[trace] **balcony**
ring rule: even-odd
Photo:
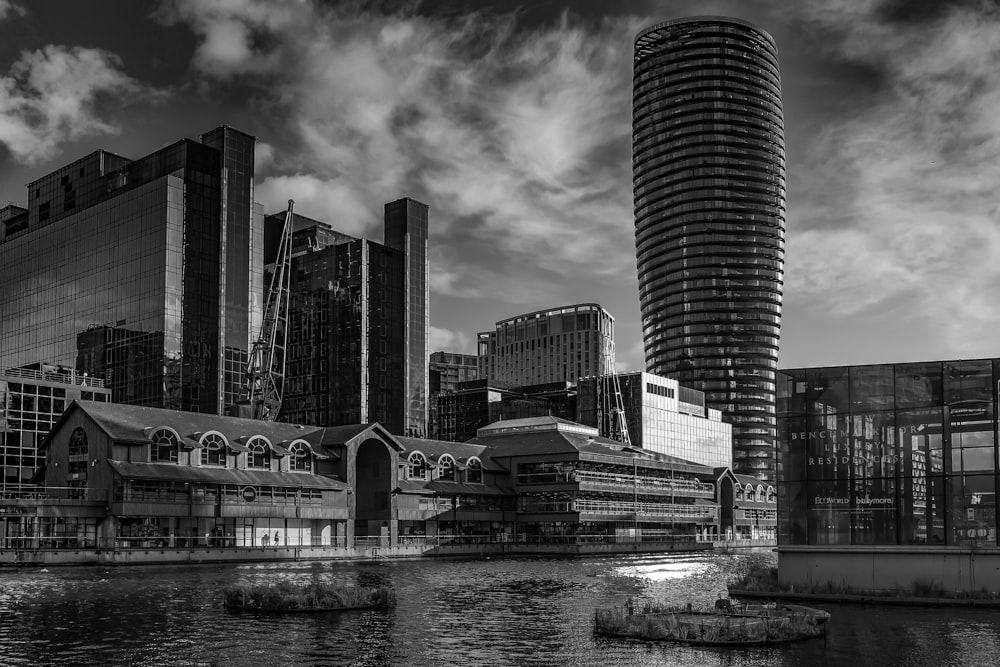
[[[581,489],[616,491],[627,490],[631,492],[635,490],[645,493],[701,498],[715,498],[715,485],[692,480],[629,475],[583,470],[562,472],[526,473],[517,475],[517,485],[534,485],[579,484]]]

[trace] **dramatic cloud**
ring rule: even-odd
[[[630,171],[629,167],[631,43],[635,22],[609,21],[586,25],[567,17],[556,25],[538,28],[518,24],[517,17],[474,14],[459,19],[431,18],[409,10],[390,14],[350,5],[327,9],[304,3],[275,5],[249,1],[219,3],[175,2],[163,16],[186,23],[202,38],[193,65],[222,83],[254,86],[256,95],[265,95],[277,132],[291,140],[275,141],[272,174],[257,190],[276,201],[294,197],[303,214],[331,221],[354,234],[365,227],[376,232],[382,203],[407,194],[432,206],[432,243],[445,247],[456,237],[468,238],[517,264],[634,281]],[[474,296],[484,291],[489,270],[457,275],[454,269],[432,276],[431,288],[444,294]],[[452,255],[469,250],[455,246]]]
[[[0,21],[6,18],[8,14],[13,14],[24,15],[25,11],[23,8],[15,4],[9,0],[0,0]]]
[[[850,316],[881,311],[936,329],[956,351],[983,354],[1000,312],[1000,216],[995,197],[1000,178],[1000,11],[994,3],[964,2],[937,5],[926,16],[892,10],[899,3],[845,2],[812,2],[806,18],[841,40],[834,42],[835,57],[870,68],[884,77],[888,90],[876,101],[830,123],[808,143],[795,151],[807,161],[790,167],[790,199],[787,265],[789,302],[799,305],[822,302],[831,313]]]
[[[69,48],[51,45],[40,50],[22,53],[20,58],[0,80],[0,143],[5,144],[13,156],[22,163],[31,165],[40,163],[52,157],[62,142],[89,135],[118,132],[117,126],[101,118],[97,110],[99,99],[111,96],[126,96],[140,89],[140,85],[120,70],[121,62],[115,55],[102,50],[78,47]]]

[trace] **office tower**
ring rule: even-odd
[[[256,261],[262,241],[263,216],[252,200],[254,137],[224,126],[202,136],[202,144],[186,138],[135,161],[100,149],[29,184],[27,208],[8,206],[0,217],[0,368],[20,367],[46,360],[105,380],[114,401],[218,414],[239,392],[250,341],[260,321],[261,264]]]
[[[457,383],[478,379],[478,356],[439,351],[431,354],[428,366],[428,438],[438,438],[437,421],[438,395],[455,391]]]
[[[428,351],[429,299],[427,243],[428,237],[428,206],[409,198],[403,198],[384,205],[384,245],[403,253],[405,267],[404,280],[406,297],[404,331],[405,341],[404,371],[407,403],[404,435],[415,437],[425,437],[427,422]]]
[[[25,367],[0,370],[0,492],[18,492],[24,487],[35,488],[30,482],[45,462],[45,455],[37,448],[72,400],[109,401],[111,391],[104,386],[103,380],[83,375],[69,367],[38,363]],[[68,470],[69,487],[78,486],[78,480],[74,470]]]
[[[774,403],[783,277],[785,192],[782,107],[775,43],[766,32],[740,19],[705,17],[662,22],[643,30],[635,39],[633,95],[633,173],[636,251],[647,371],[677,379],[683,385],[705,392],[707,405],[720,409],[733,426],[733,470],[769,481],[774,479],[775,416]]]
[[[426,206],[404,198],[409,214],[398,218],[386,214],[386,238],[407,226],[394,247],[336,232],[329,224],[294,213],[284,396],[280,417],[282,421],[325,426],[378,422],[393,434],[420,437],[426,436],[426,299],[412,299],[414,294],[426,296],[426,273],[419,270],[427,259],[408,261],[409,250],[426,259]],[[267,216],[268,244],[265,256],[274,259],[277,234],[285,220],[285,213]],[[414,373],[410,361],[420,351],[422,370]]]
[[[521,386],[564,381],[574,386],[581,376],[609,374],[614,371],[614,318],[598,304],[588,303],[572,305],[520,315],[497,322],[495,331],[478,334],[480,378],[500,386]]]
[[[730,467],[732,459],[732,425],[723,422],[721,411],[706,407],[704,393],[679,385],[675,379],[663,377],[650,373],[636,371],[611,375],[582,378],[577,387],[575,422],[598,428],[602,437],[614,439],[615,425],[616,396],[620,394],[630,445],[712,467]]]

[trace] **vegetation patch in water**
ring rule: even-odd
[[[334,584],[312,583],[300,587],[284,580],[274,584],[262,585],[237,585],[226,588],[224,592],[224,604],[227,609],[235,610],[288,612],[367,608],[389,608],[396,605],[395,593],[387,587],[366,587]]]

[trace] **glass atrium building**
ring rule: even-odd
[[[733,470],[767,481],[774,479],[774,377],[777,361],[782,295],[785,216],[785,176],[782,104],[776,46],[768,33],[742,20],[716,17],[698,17],[660,23],[643,30],[635,40],[633,94],[633,172],[636,250],[647,371],[679,380],[682,385],[704,391],[709,406],[720,410],[733,425]]]
[[[913,577],[953,582],[957,588],[968,587],[972,552],[998,583],[997,448],[997,391],[1000,384],[1000,358],[781,370],[778,376],[779,571],[789,579],[806,581],[811,570],[837,568],[839,579],[857,575],[863,583],[880,582],[890,588],[903,570]],[[987,585],[987,571],[977,573],[979,585]]]

